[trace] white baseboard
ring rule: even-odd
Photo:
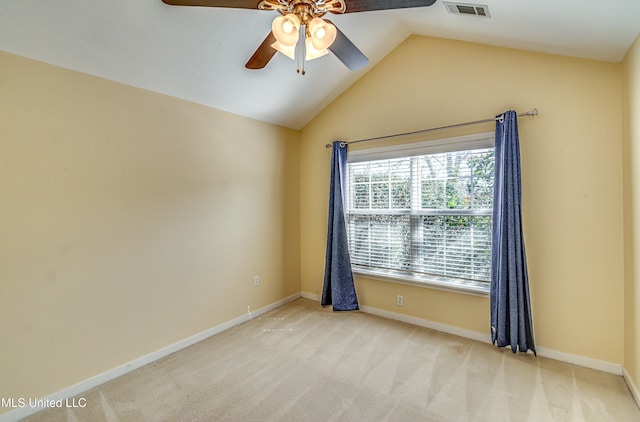
[[[64,401],[132,371],[206,339],[264,314],[301,297],[300,292],[266,306],[211,328],[129,362],[54,393],[42,399],[46,404],[61,400]],[[19,407],[14,410],[0,415],[0,422],[13,422],[34,414],[45,408],[27,406]]]
[[[568,353],[558,351],[542,347],[536,347],[537,354],[541,356],[589,368],[617,375],[622,376],[623,372],[623,366],[620,364],[610,362]]]
[[[308,292],[301,292],[301,297],[319,302],[321,301],[321,297],[320,295]]]
[[[398,313],[368,306],[361,305],[360,308],[363,312],[399,321],[410,324],[415,325],[434,330],[486,343],[490,343],[491,339],[489,334],[485,334],[453,326],[446,324],[428,320],[421,318]]]
[[[449,325],[420,318],[368,306],[361,306],[360,310],[367,313],[415,325],[482,342],[487,343],[491,343],[490,335],[477,332]],[[578,365],[617,375],[623,375],[623,366],[618,364],[578,355],[571,354],[542,347],[536,347],[537,354],[540,356]],[[301,296],[310,300],[320,301],[320,295],[302,291]]]
[[[491,343],[489,334],[485,334],[453,326],[416,317],[385,310],[369,306],[360,305],[360,310],[363,312],[423,327],[479,341],[487,343]],[[301,297],[320,302],[320,295],[302,291]]]
[[[627,371],[626,368],[623,368],[623,377],[629,388],[638,406],[640,407],[640,392],[634,382],[631,376]]]

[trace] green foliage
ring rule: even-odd
[[[438,154],[422,157],[421,195],[422,199],[421,204],[423,209],[464,209],[491,208],[492,204],[493,189],[494,155],[493,148],[482,152],[463,151],[454,153]]]

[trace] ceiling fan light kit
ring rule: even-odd
[[[330,50],[349,70],[356,71],[368,64],[368,59],[331,21],[322,18],[328,13],[339,14],[369,11],[431,6],[437,0],[161,0],[167,4],[177,6],[196,6],[253,9],[278,12],[280,16],[276,17],[272,23],[272,30],[251,57],[245,66],[249,69],[263,69],[278,51],[295,61],[297,50],[304,51],[297,58],[302,57],[303,69],[301,74],[305,74],[304,62],[327,55]],[[300,49],[297,49],[301,36],[304,40]]]
[[[335,26],[317,17],[308,20],[309,14],[307,13],[301,14],[302,18],[292,12],[275,18],[272,24],[272,32],[276,40],[270,46],[293,60],[296,60],[296,47],[300,37],[301,22],[305,27],[304,31],[305,47],[304,60],[309,61],[323,56],[328,54],[328,49],[335,40],[337,33]]]
[[[275,10],[282,15],[275,18],[272,24],[272,32],[277,41],[270,46],[293,60],[302,58],[302,71],[298,64],[297,73],[305,74],[304,62],[316,59],[328,54],[328,49],[335,40],[337,33],[336,27],[331,23],[320,18],[330,11],[343,14],[345,7],[344,3],[336,1],[325,4],[323,0],[314,1],[310,0],[294,0],[290,1],[262,0],[258,5],[259,10]],[[301,49],[296,48],[301,32],[304,39],[302,46],[304,49],[300,57],[296,57],[296,51]],[[301,31],[300,27],[304,25],[304,31]],[[248,63],[247,67],[251,68]]]

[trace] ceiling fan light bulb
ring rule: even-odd
[[[332,45],[337,35],[337,31],[334,25],[319,18],[313,18],[309,24],[309,28],[313,47],[317,50],[325,50]]]
[[[285,46],[295,46],[298,40],[299,36],[300,20],[295,14],[289,14],[284,16],[280,16],[275,19],[272,24],[272,31],[276,40]]]

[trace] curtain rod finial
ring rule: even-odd
[[[346,142],[340,141],[340,147],[345,147],[348,143]],[[329,143],[324,146],[328,149],[332,148],[332,144],[330,143]]]

